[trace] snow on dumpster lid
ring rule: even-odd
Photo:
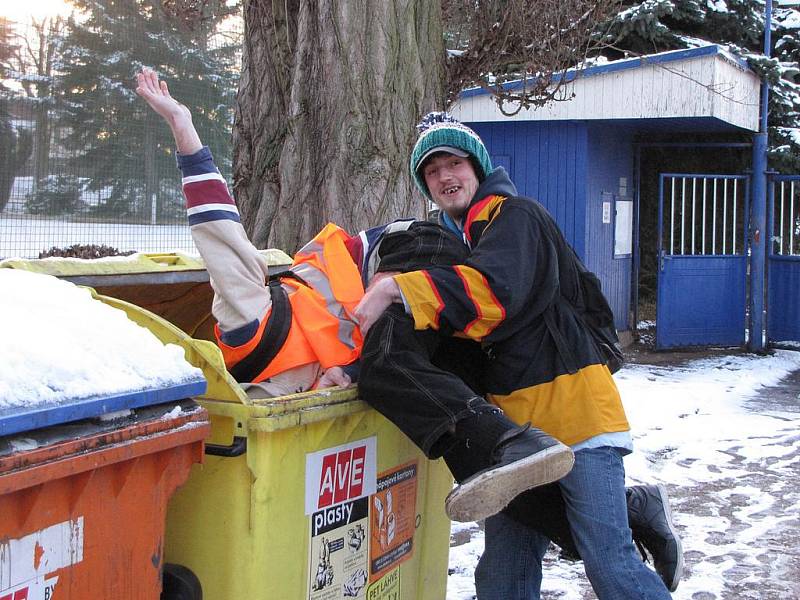
[[[0,269],[0,310],[4,323],[3,340],[0,344],[0,436],[97,415],[107,412],[166,402],[201,394],[206,390],[201,371],[185,361],[183,349],[173,344],[163,345],[151,332],[128,319],[125,313],[92,298],[90,291],[50,276],[12,269]]]

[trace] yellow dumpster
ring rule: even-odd
[[[210,414],[212,429],[205,464],[193,466],[188,482],[173,496],[168,507],[165,560],[188,568],[199,578],[204,600],[290,600],[295,599],[442,600],[446,589],[450,524],[444,512],[444,500],[453,483],[442,461],[431,462],[392,424],[357,398],[356,389],[311,392],[264,400],[250,400],[225,370],[220,352],[212,342],[210,308],[212,295],[202,263],[180,255],[136,256],[129,261],[7,261],[1,265],[42,271],[93,287],[166,342],[178,343],[187,349],[187,359],[202,369],[208,382],[207,394],[196,399]],[[274,251],[267,257],[271,264],[286,266],[290,258]],[[192,598],[187,588],[174,598]]]

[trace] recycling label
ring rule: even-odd
[[[413,540],[416,526],[417,462],[413,461],[378,474],[376,492],[371,498],[370,506],[371,516],[370,568],[370,582],[374,582],[395,566],[411,558],[413,550]]]
[[[309,600],[325,600],[360,599],[365,598],[368,575],[368,498],[362,498],[312,514],[311,519],[309,586]]]

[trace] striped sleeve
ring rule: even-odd
[[[268,273],[266,261],[249,240],[241,224],[237,208],[208,148],[204,147],[195,154],[177,156],[178,166],[182,173],[182,180],[192,238],[206,265],[214,293],[212,312],[219,325],[221,337],[228,344],[239,345],[251,337],[270,309],[271,299],[265,284]]]
[[[505,319],[506,311],[491,288],[486,277],[474,268],[464,265],[459,265],[452,267],[439,267],[426,271],[418,271],[396,275],[395,279],[411,310],[415,323],[415,329],[445,329],[463,333],[471,339],[482,340],[488,335]]]
[[[558,286],[557,259],[554,249],[541,233],[537,221],[533,219],[529,208],[516,203],[493,207],[492,214],[478,224],[481,235],[477,237],[470,256],[462,265],[439,267],[396,275],[395,279],[414,319],[416,329],[440,329],[446,333],[459,332],[474,340],[496,341],[508,333],[502,325],[512,319],[517,323],[544,310],[551,300]]]
[[[190,226],[217,220],[229,220],[240,222],[239,213],[234,201],[229,192],[225,180],[219,172],[208,148],[205,147],[196,153],[188,156],[178,155],[178,165],[182,173],[182,185],[186,203],[188,218]]]

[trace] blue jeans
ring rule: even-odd
[[[576,451],[574,469],[559,482],[566,506],[566,515],[577,547],[583,560],[586,574],[599,600],[667,600],[671,597],[658,575],[643,563],[633,543],[631,531],[628,525],[623,460],[618,450],[608,447]],[[475,573],[478,600],[539,600],[542,580],[542,560],[549,544],[549,538],[499,512],[485,521],[486,546]]]

